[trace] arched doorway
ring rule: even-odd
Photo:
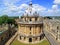
[[[32,42],[32,38],[29,38],[29,42]]]

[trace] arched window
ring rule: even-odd
[[[32,38],[29,38],[29,42],[32,42]]]
[[[58,29],[59,29],[58,25],[57,28]]]
[[[37,21],[37,18],[35,18],[35,21]]]
[[[31,30],[32,26],[31,28],[30,26],[30,32]]]
[[[31,35],[31,32],[30,33]]]
[[[24,37],[24,41],[26,38],[27,37]]]
[[[3,37],[1,37],[1,41],[3,41]]]
[[[37,37],[34,39],[37,40]]]
[[[25,20],[26,22],[26,17]]]
[[[21,41],[21,37],[20,35],[20,39]]]
[[[30,21],[33,21],[31,19],[30,17]]]

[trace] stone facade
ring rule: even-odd
[[[19,40],[26,43],[33,43],[38,42],[43,38],[42,33],[43,35],[43,18],[39,16],[39,15],[35,10],[32,14],[32,3],[29,4],[29,9],[28,7],[26,11],[28,11],[24,13],[24,16],[23,14],[20,18],[19,16],[19,21],[17,22],[18,24],[18,40]],[[29,12],[29,13],[28,14],[28,12]]]
[[[46,30],[51,33],[54,38],[60,42],[60,21],[57,19],[47,19],[45,20],[44,21],[44,30]]]
[[[20,36],[18,37],[20,40],[22,40],[22,41],[26,41],[26,42],[35,42],[36,41],[42,40],[40,39],[41,37],[40,37],[42,33],[42,30],[43,30],[43,23],[41,22],[38,23],[38,21],[33,21],[33,18],[32,17],[30,17],[32,20],[27,22],[23,22],[22,23],[20,22],[18,23],[18,35]],[[39,18],[38,16],[37,18]],[[24,18],[24,17],[23,17]],[[26,18],[27,18],[27,17]],[[35,17],[34,17],[35,18]]]
[[[4,45],[9,39],[10,38],[15,34],[16,30],[15,31],[14,27],[7,25],[2,25],[0,31],[0,45]]]

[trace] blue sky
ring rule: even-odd
[[[42,16],[60,16],[60,0],[0,0],[0,16],[7,14],[9,16],[21,16],[24,12],[26,8],[27,8],[30,1],[32,1],[33,5],[33,7],[37,10],[35,11],[40,12],[38,13]],[[34,10],[33,9],[33,11],[34,11]]]

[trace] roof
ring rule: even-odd
[[[8,30],[0,30],[0,35],[1,35]]]
[[[39,15],[37,11],[35,9],[34,7],[33,9],[32,2],[30,2],[29,7],[26,9],[24,14],[22,15],[25,16],[35,16]]]

